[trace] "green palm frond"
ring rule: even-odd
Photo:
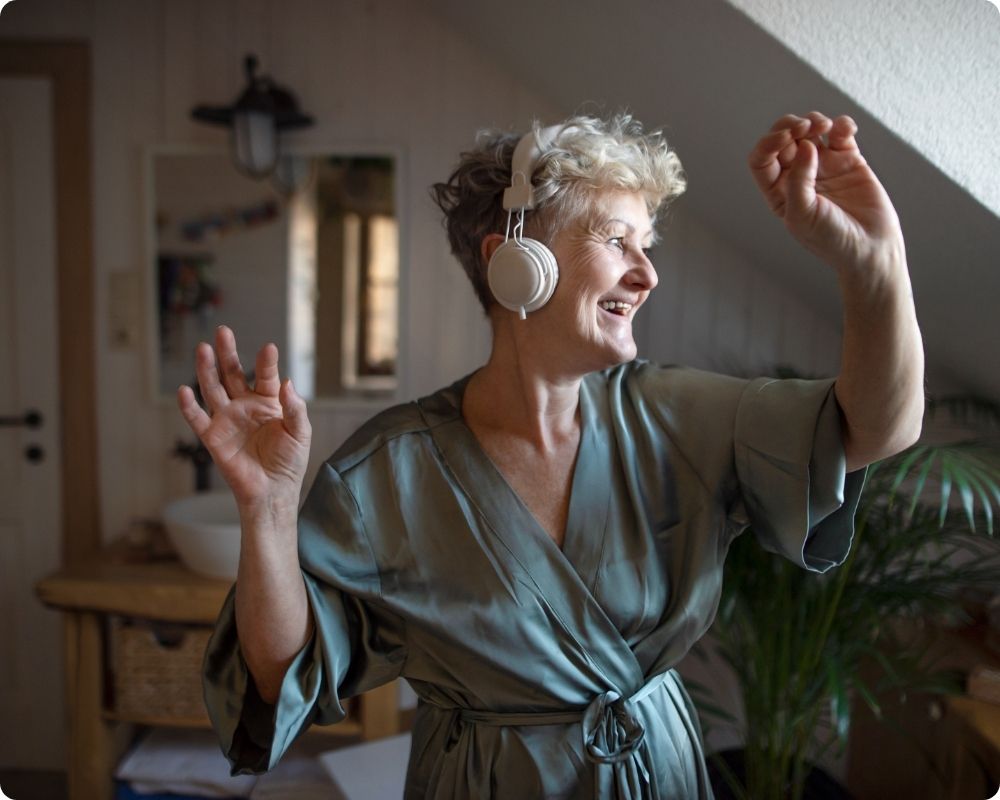
[[[929,659],[928,645],[900,638],[893,621],[939,619],[961,621],[967,616],[956,596],[959,589],[974,587],[995,591],[1000,585],[1000,545],[994,535],[995,518],[1000,508],[1000,438],[984,437],[943,444],[921,443],[870,467],[855,521],[855,539],[845,564],[819,576],[765,551],[753,537],[745,534],[732,543],[727,559],[725,581],[713,633],[719,656],[733,670],[742,685],[744,698],[747,781],[744,795],[762,800],[799,796],[806,771],[806,757],[845,746],[855,697],[885,725],[892,727],[878,700],[884,692],[950,693],[961,689],[957,675],[936,669]],[[973,398],[942,398],[927,407],[1000,430],[1000,404]],[[717,719],[733,717],[707,705],[709,693],[701,686],[694,701]],[[873,664],[875,679],[862,680],[862,664]]]

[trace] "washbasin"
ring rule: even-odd
[[[170,541],[184,564],[191,570],[204,576],[235,581],[240,551],[241,531],[238,511],[235,499],[229,490],[202,492],[180,498],[167,504],[162,511],[163,521]]]

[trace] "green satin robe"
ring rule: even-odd
[[[317,631],[289,668],[274,708],[258,698],[240,653],[230,594],[205,657],[205,694],[209,712],[234,773],[267,771],[309,724],[334,724],[346,716],[341,700],[403,676],[418,695],[405,798],[711,798],[698,719],[674,666],[711,624],[717,610],[725,556],[731,542],[750,522],[763,547],[819,573],[842,562],[849,550],[864,471],[846,474],[839,415],[831,381],[745,380],[637,361],[586,377],[580,392],[582,430],[563,549],[556,546],[483,451],[459,412],[466,378],[424,399],[387,410],[366,424],[322,467],[300,513],[298,550]]]

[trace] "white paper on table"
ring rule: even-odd
[[[216,798],[248,797],[257,780],[256,775],[230,777],[230,766],[220,749],[217,738],[212,732],[162,728],[154,728],[120,763],[115,773],[116,778],[128,782],[135,791],[141,793],[168,793]]]
[[[350,746],[320,754],[318,758],[323,767],[343,794],[345,800],[400,800],[403,795],[411,742],[411,733],[405,733],[394,736]]]
[[[307,754],[297,754],[291,749],[270,772],[260,775],[250,795],[250,800],[344,800],[343,796],[315,755]]]

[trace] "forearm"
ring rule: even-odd
[[[236,620],[242,654],[252,675],[259,694],[267,703],[276,703],[281,683],[290,663],[308,640],[312,632],[313,621],[299,564],[297,549],[297,516],[295,508],[242,514],[242,542],[235,596]]]
[[[844,323],[841,370],[834,387],[844,418],[844,441],[849,471],[899,452],[914,443],[920,435],[924,406],[924,354],[904,252],[868,268],[846,268],[838,271],[842,294]]]

